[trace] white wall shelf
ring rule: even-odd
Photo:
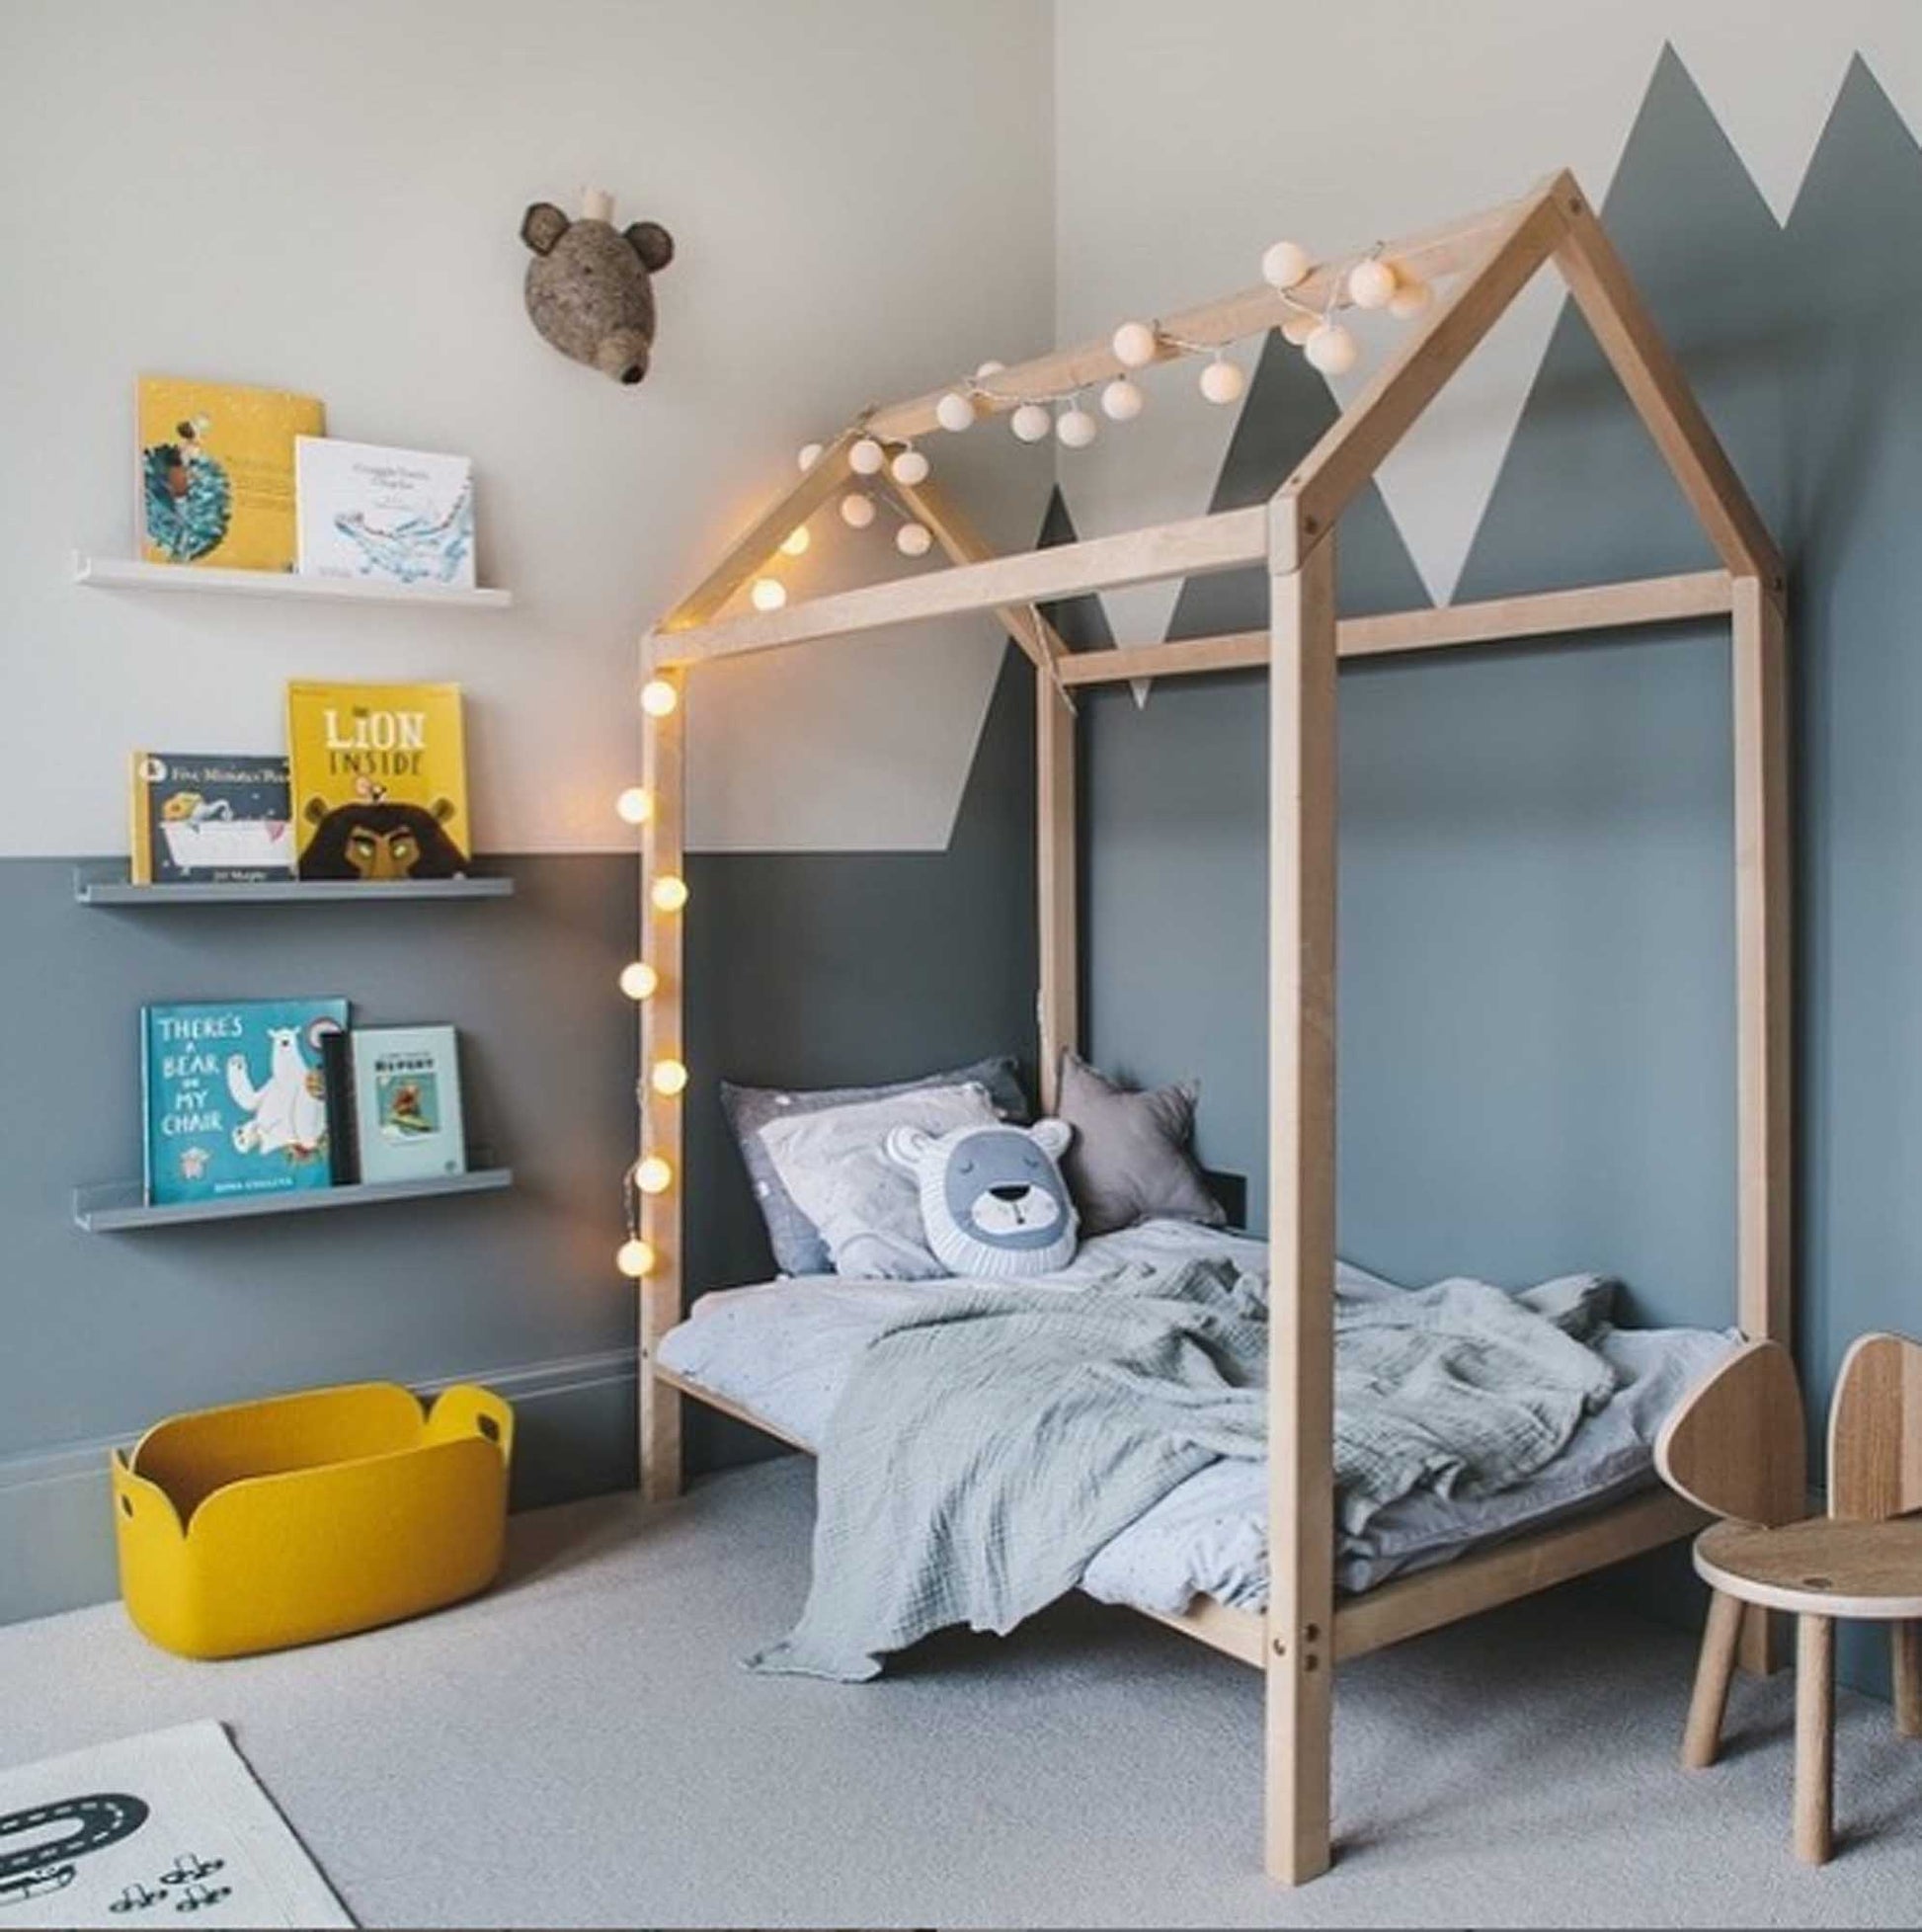
[[[76,551],[71,562],[75,583],[106,589],[225,594],[469,609],[501,609],[512,605],[513,594],[505,589],[459,589],[428,585],[411,586],[366,580],[306,577],[287,572],[159,564],[133,559],[97,557]]]
[[[398,900],[477,900],[507,898],[515,893],[515,880],[507,875],[482,875],[448,879],[378,881],[305,881],[286,879],[227,883],[194,882],[160,885],[131,884],[124,866],[75,867],[74,890],[76,901],[86,906],[148,909],[218,905],[352,903],[383,904]]]
[[[105,1233],[438,1197],[500,1191],[513,1185],[513,1169],[504,1167],[482,1167],[460,1174],[403,1182],[363,1183],[195,1200],[162,1206],[148,1205],[139,1182],[112,1183],[74,1190],[72,1215],[77,1226],[86,1233]]]

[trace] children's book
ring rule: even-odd
[[[138,522],[146,561],[291,572],[296,560],[294,439],[324,433],[323,406],[317,399],[288,392],[144,375],[137,387]]]
[[[475,584],[474,525],[471,463],[467,457],[428,453],[302,435],[296,439],[297,565],[300,575],[468,588]]]
[[[353,1096],[351,1034],[332,1030],[322,1038],[321,1049],[332,1183],[337,1186],[352,1185],[360,1181]]]
[[[288,685],[288,737],[298,871],[301,879],[380,882],[464,876],[469,868],[469,839],[460,688],[452,684],[379,684],[295,683]]]
[[[328,1186],[331,1180],[321,1042],[327,1032],[346,1028],[349,1005],[342,999],[158,1005],[142,1009],[147,1200],[153,1205]]]
[[[466,1163],[456,1034],[450,1025],[358,1029],[349,1036],[360,1180],[371,1184],[465,1172]]]
[[[294,874],[294,843],[290,821],[288,764],[285,758],[136,751],[131,760],[130,880],[145,885],[263,880]]]

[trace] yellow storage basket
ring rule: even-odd
[[[116,1451],[112,1473],[121,1590],[134,1625],[161,1648],[199,1659],[233,1656],[338,1637],[432,1610],[478,1592],[496,1577],[503,1554],[513,1420],[511,1406],[485,1388],[460,1384],[446,1389],[424,1415],[420,1400],[400,1385],[375,1383],[313,1391],[169,1418],[146,1432],[129,1457]]]

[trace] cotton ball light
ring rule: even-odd
[[[633,826],[644,825],[653,817],[654,799],[652,793],[644,787],[636,785],[623,789],[616,798],[615,807],[617,816],[626,823]]]
[[[1306,346],[1305,354],[1311,364],[1325,375],[1339,375],[1351,369],[1358,359],[1358,344],[1349,330],[1337,323],[1325,322],[1313,333]]]
[[[676,1058],[665,1057],[653,1065],[650,1074],[650,1084],[656,1092],[668,1098],[681,1094],[688,1085],[689,1074],[685,1064]]]
[[[658,990],[659,976],[655,968],[643,961],[633,961],[624,967],[618,977],[619,990],[631,1001],[640,1002],[649,999]]]
[[[1027,443],[1035,443],[1048,437],[1053,425],[1049,411],[1039,403],[1028,402],[1022,404],[1013,411],[1010,423],[1011,430],[1016,439]]]
[[[635,1237],[623,1243],[616,1252],[616,1267],[622,1275],[631,1279],[640,1279],[652,1273],[657,1263],[656,1251],[650,1244]]]
[[[665,1158],[658,1155],[650,1155],[639,1161],[633,1170],[634,1185],[645,1195],[658,1195],[666,1192],[673,1182],[674,1175],[672,1166]]]
[[[850,470],[861,475],[873,475],[879,473],[885,463],[885,451],[880,442],[872,437],[862,437],[854,442],[847,452]]]
[[[664,874],[654,880],[650,890],[651,904],[660,912],[670,914],[678,912],[686,905],[689,895],[689,890],[684,880],[676,874]]]
[[[770,613],[782,607],[787,600],[786,588],[779,580],[767,577],[756,579],[751,588],[750,597],[755,609],[763,613]]]
[[[674,684],[663,679],[653,679],[643,685],[640,697],[641,708],[651,717],[664,718],[675,712],[679,702],[679,692]]]
[[[1236,402],[1243,395],[1246,384],[1244,374],[1238,364],[1225,359],[1217,359],[1209,362],[1202,370],[1199,386],[1203,397],[1212,404],[1227,405]]]
[[[1393,298],[1397,285],[1397,276],[1391,264],[1377,258],[1372,258],[1356,264],[1347,275],[1347,290],[1350,298],[1357,307],[1368,310],[1384,309]]]
[[[820,458],[824,451],[824,445],[818,442],[809,442],[798,451],[797,464],[800,471],[805,472],[811,469]]]
[[[1118,422],[1131,421],[1140,415],[1145,405],[1144,391],[1127,377],[1116,377],[1103,388],[1100,399],[1103,412],[1112,420]]]
[[[796,527],[782,540],[779,546],[782,553],[791,557],[798,557],[806,553],[811,544],[811,535],[807,526],[803,524]]]
[[[928,478],[931,466],[927,457],[917,449],[910,447],[897,454],[891,466],[891,474],[896,482],[909,487],[918,486]]]
[[[916,558],[925,555],[931,546],[932,534],[926,526],[917,522],[909,522],[902,524],[896,533],[895,542],[898,551],[904,556]]]
[[[1149,323],[1132,320],[1117,327],[1111,339],[1110,350],[1123,366],[1131,369],[1144,367],[1155,362],[1159,341],[1155,330]]]
[[[984,382],[995,375],[1004,371],[1006,364],[1001,360],[990,359],[980,363],[975,371],[975,380]]]
[[[851,528],[859,529],[867,527],[873,523],[876,513],[874,501],[870,496],[860,492],[850,492],[842,497],[840,504],[840,514],[844,523]]]
[[[1399,278],[1397,288],[1388,305],[1389,313],[1398,320],[1409,320],[1425,311],[1432,301],[1433,291],[1429,284],[1418,280]]]
[[[1303,347],[1322,325],[1323,317],[1314,312],[1291,311],[1280,326],[1284,340],[1296,347]]]
[[[961,433],[972,427],[976,419],[975,407],[971,398],[958,390],[951,390],[941,395],[935,406],[936,421],[942,429],[951,433]]]
[[[1306,250],[1297,243],[1284,240],[1272,244],[1261,257],[1261,276],[1268,284],[1278,289],[1293,288],[1306,278],[1311,268],[1311,260]]]
[[[1055,425],[1056,437],[1064,446],[1077,449],[1088,446],[1098,436],[1098,422],[1094,416],[1077,404],[1060,416]]]

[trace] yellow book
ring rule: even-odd
[[[293,440],[323,435],[323,406],[316,398],[269,389],[143,375],[137,389],[141,551],[145,561],[291,572],[297,553]]]
[[[301,879],[387,881],[464,876],[470,853],[460,686],[452,684],[383,684],[294,682],[287,686],[287,722],[292,807],[298,842],[297,868]]]

